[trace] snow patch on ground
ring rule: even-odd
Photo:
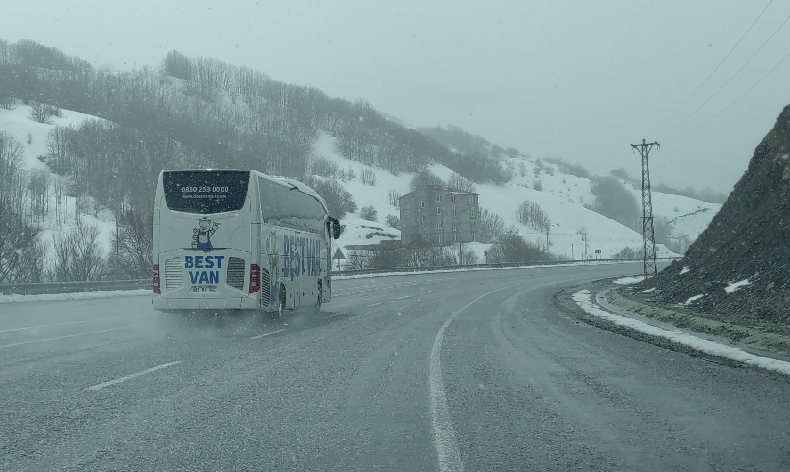
[[[655,287],[649,289],[641,291],[641,293],[649,293],[653,292],[658,289]]]
[[[751,285],[751,283],[748,278],[740,281],[729,284],[728,286],[724,288],[725,292],[729,294],[737,291],[742,287]]]
[[[683,275],[689,272],[690,272],[690,268],[687,266],[683,266],[683,267],[680,272],[680,275]]]
[[[137,290],[123,290],[105,291],[83,292],[47,294],[24,295],[18,294],[0,295],[0,304],[9,303],[47,301],[80,300],[112,298],[117,297],[140,296],[151,296],[153,292],[149,289],[139,289]]]
[[[753,355],[740,349],[701,339],[693,335],[679,331],[671,331],[650,325],[639,320],[634,319],[611,313],[600,308],[592,301],[590,290],[582,290],[575,293],[572,297],[579,307],[588,314],[605,320],[614,324],[646,334],[667,339],[671,341],[691,348],[709,355],[729,359],[785,375],[790,375],[790,362]]]
[[[682,305],[687,306],[696,301],[704,297],[704,294],[700,294],[688,298]]]
[[[635,284],[643,281],[644,280],[644,276],[636,276],[634,277],[627,277],[618,279],[613,282],[614,283],[620,285],[626,285]]]

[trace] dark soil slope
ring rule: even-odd
[[[655,278],[642,283],[642,290],[656,287],[656,301],[666,303],[682,303],[697,295],[705,295],[690,305],[694,310],[752,325],[766,323],[790,323],[790,104],[780,114],[774,127],[756,148],[747,171],[737,184],[729,198],[707,228],[689,249],[682,261],[676,261]],[[746,279],[751,283],[731,293],[724,291],[728,284]],[[682,275],[684,266],[689,269]]]

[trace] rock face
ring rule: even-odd
[[[737,184],[729,198],[709,226],[691,246],[682,260],[676,261],[657,276],[642,283],[643,289],[657,287],[656,301],[664,303],[682,303],[697,295],[705,295],[690,304],[690,308],[716,317],[720,316],[752,325],[766,323],[790,324],[790,104],[781,111],[774,127],[756,148],[747,171]],[[747,279],[749,283],[734,290],[731,284]]]

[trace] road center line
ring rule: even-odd
[[[429,359],[429,393],[431,417],[431,423],[434,439],[434,444],[438,458],[439,470],[443,472],[448,471],[460,471],[464,470],[457,441],[451,419],[442,378],[441,365],[441,346],[446,329],[453,320],[465,310],[486,296],[516,286],[512,285],[483,294],[450,316],[442,325],[436,335]]]
[[[282,332],[286,331],[286,329],[280,329],[271,332],[265,333],[251,337],[248,339],[252,340],[276,334]]]
[[[97,391],[107,387],[121,383],[147,374],[152,373],[165,368],[172,366],[177,365],[181,363],[181,361],[175,361],[156,366],[151,368],[116,379],[112,380],[96,385],[87,388],[86,390],[93,391]]]
[[[0,349],[10,347],[24,345],[33,343],[50,341],[80,336],[103,333],[120,330],[124,329],[131,328],[131,326],[126,326],[122,327],[89,332],[73,334],[54,337],[36,340],[27,341],[4,345],[0,345]]]

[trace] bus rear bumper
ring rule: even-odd
[[[260,309],[259,303],[256,297],[252,296],[239,298],[208,298],[204,299],[192,298],[167,298],[160,296],[153,299],[153,308],[157,310],[213,310],[236,309]]]

